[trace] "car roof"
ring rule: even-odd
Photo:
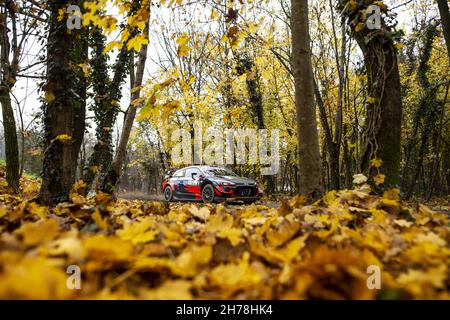
[[[194,168],[201,169],[202,171],[206,170],[219,169],[225,169],[225,168],[217,166],[213,166],[199,165],[193,165],[195,166],[190,166],[183,168],[179,169],[174,173],[179,172],[183,170],[194,169]]]

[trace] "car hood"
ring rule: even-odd
[[[234,183],[237,185],[256,185],[256,184],[255,180],[243,177],[233,176],[216,176],[212,178],[215,181],[225,181]]]

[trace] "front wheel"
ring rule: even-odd
[[[202,190],[202,199],[204,203],[213,203],[214,201],[215,196],[214,192],[214,188],[211,184],[207,184]]]
[[[164,190],[164,200],[167,202],[171,202],[173,199],[173,192],[170,186],[167,186]]]

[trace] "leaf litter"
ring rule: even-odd
[[[0,187],[0,299],[450,299],[449,263],[450,251],[448,244],[450,234],[448,213],[435,211],[422,204],[412,206],[400,201],[398,189],[388,190],[381,196],[372,195],[367,188],[330,192],[314,204],[307,204],[304,198],[282,199],[278,209],[260,205],[234,206],[225,205],[171,204],[133,200],[114,200],[111,196],[101,193],[85,199],[79,192],[85,185],[77,182],[71,195],[71,202],[61,204],[54,208],[41,206],[35,202],[40,186],[38,180],[22,179],[22,193],[19,197],[8,194],[5,186]],[[77,265],[81,271],[81,290],[70,290],[67,285],[67,267]],[[380,270],[381,289],[371,290],[367,284],[369,266],[377,266]]]

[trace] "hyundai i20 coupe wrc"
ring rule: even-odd
[[[243,202],[247,204],[253,203],[260,199],[263,195],[262,189],[258,187],[257,183],[252,179],[241,177],[230,170],[221,167],[201,166],[192,166],[167,173],[162,184],[162,188],[165,201],[169,202],[174,201],[202,201],[206,203],[221,202]]]

